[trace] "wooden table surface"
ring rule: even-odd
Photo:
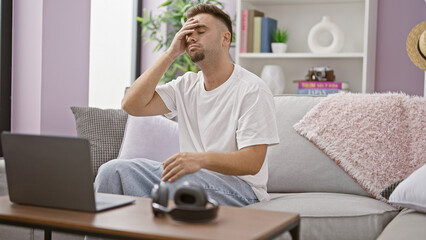
[[[150,239],[265,239],[299,225],[299,214],[234,207],[220,206],[218,216],[213,222],[198,224],[190,224],[173,221],[169,216],[161,218],[154,217],[151,208],[151,198],[135,198],[135,203],[127,206],[96,213],[83,212],[49,208],[16,204],[9,201],[9,196],[2,196],[0,200],[0,222],[13,225],[30,226],[47,230],[60,231],[82,234],[106,236],[118,236],[131,238]]]

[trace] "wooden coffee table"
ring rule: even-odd
[[[271,239],[287,231],[292,235],[293,239],[299,239],[299,227],[300,219],[298,214],[236,207],[220,206],[218,217],[210,223],[194,224],[183,223],[172,220],[169,216],[162,218],[157,218],[153,216],[151,208],[151,198],[135,198],[135,203],[130,205],[98,213],[91,213],[39,207],[11,203],[8,196],[2,196],[0,200],[0,223],[41,229],[45,230],[45,239],[50,239],[52,231],[57,231],[85,235],[90,235],[123,239]]]

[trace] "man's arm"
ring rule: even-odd
[[[143,116],[158,115],[170,112],[160,97],[155,91],[156,86],[164,73],[171,64],[173,62],[172,58],[168,57],[167,53],[164,53],[153,65],[138,78],[127,92],[122,101],[122,109],[131,115],[138,116]]]
[[[198,24],[197,20],[189,19],[175,36],[171,45],[161,57],[146,71],[137,79],[128,91],[123,99],[122,104],[122,109],[131,115],[138,116],[145,116],[166,114],[166,113],[170,112],[161,98],[155,91],[156,86],[161,78],[176,58],[185,52],[187,43],[186,42],[186,36],[194,31],[194,29]]]
[[[203,168],[228,175],[253,175],[259,172],[265,159],[267,148],[267,144],[263,145],[256,145],[247,147],[231,153],[215,153],[211,152],[203,153],[178,153],[169,158],[163,163],[164,171],[162,175],[162,180],[172,182],[186,174],[195,172]]]

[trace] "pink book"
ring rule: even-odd
[[[242,10],[241,13],[241,33],[240,48],[240,52],[242,53],[246,53],[247,51],[248,27],[248,10]]]
[[[342,89],[342,82],[326,81],[301,81],[299,82],[298,83],[298,88],[301,89]]]

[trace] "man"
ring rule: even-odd
[[[169,117],[178,116],[180,147],[180,152],[161,163],[145,159],[121,160],[112,160],[101,166],[95,182],[96,190],[102,192],[149,197],[153,185],[163,181],[168,182],[172,198],[179,183],[186,181],[198,183],[206,189],[207,195],[223,205],[242,206],[269,199],[266,189],[267,175],[267,165],[265,161],[267,146],[279,142],[277,131],[273,98],[271,92],[261,79],[239,66],[233,64],[229,58],[229,52],[232,36],[232,23],[229,16],[214,5],[203,4],[190,8],[186,14],[187,21],[176,34],[170,47],[153,65],[136,80],[123,99],[122,106],[127,113],[138,116],[165,115]],[[157,86],[160,79],[175,59],[186,52],[202,71],[198,73],[187,73],[165,85]]]

